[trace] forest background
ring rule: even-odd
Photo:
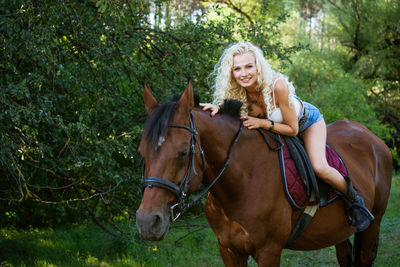
[[[21,229],[67,226],[91,221],[113,236],[125,235],[127,231],[120,226],[121,221],[134,221],[134,214],[140,200],[140,158],[137,149],[146,115],[142,101],[142,84],[146,83],[160,102],[166,101],[173,95],[182,93],[189,78],[204,103],[211,100],[212,93],[208,77],[224,48],[235,41],[248,40],[261,47],[272,66],[289,77],[301,98],[319,107],[328,123],[343,119],[358,121],[366,126],[383,140],[391,149],[396,171],[400,169],[400,6],[399,1],[383,0],[272,0],[254,1],[232,0],[116,0],[60,1],[0,0],[0,226]]]

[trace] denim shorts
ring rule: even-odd
[[[303,105],[301,114],[302,114],[299,119],[299,133],[303,132],[309,127],[313,124],[321,120],[323,120],[323,116],[320,112],[318,108],[317,108],[313,105],[307,102],[303,101],[301,101],[302,105]]]

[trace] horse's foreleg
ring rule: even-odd
[[[335,246],[336,248],[336,256],[340,266],[343,267],[348,267],[352,266],[352,245],[349,239],[348,239],[340,243]]]
[[[232,249],[225,247],[223,247],[220,243],[219,245],[219,249],[223,260],[226,267],[236,266],[240,267],[245,266],[247,266],[248,255],[244,255],[233,251]]]
[[[268,243],[270,244],[267,244],[263,247],[257,250],[255,257],[254,257],[259,267],[279,267],[280,265],[280,260],[282,252],[283,247],[273,243]]]

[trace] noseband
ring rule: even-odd
[[[174,223],[184,212],[192,206],[207,193],[210,189],[220,177],[227,167],[228,167],[233,150],[240,137],[243,126],[241,121],[239,130],[230,149],[227,159],[222,169],[213,181],[189,203],[184,203],[189,189],[191,171],[197,176],[198,175],[195,168],[195,157],[196,145],[198,145],[202,160],[203,172],[205,169],[205,158],[203,149],[197,139],[198,137],[198,133],[195,126],[193,113],[190,113],[190,127],[182,125],[168,125],[172,128],[181,128],[191,132],[191,147],[189,155],[189,164],[185,175],[179,185],[173,183],[163,178],[151,176],[152,177],[145,177],[145,165],[142,158],[143,168],[142,171],[142,193],[146,187],[157,187],[162,188],[173,193],[178,197],[178,201],[170,207],[171,218]]]

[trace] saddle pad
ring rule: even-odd
[[[300,177],[294,161],[291,156],[287,147],[282,138],[280,139],[284,144],[282,148],[279,152],[280,164],[282,176],[282,180],[285,192],[290,203],[294,208],[301,209],[307,206],[313,205],[317,204],[314,202],[310,202],[308,197],[306,193],[306,188]],[[348,176],[347,169],[342,160],[336,151],[332,148],[327,145],[326,148],[326,155],[328,164],[332,167],[338,170],[342,176]],[[331,194],[331,200],[328,204],[332,202],[338,195]]]

